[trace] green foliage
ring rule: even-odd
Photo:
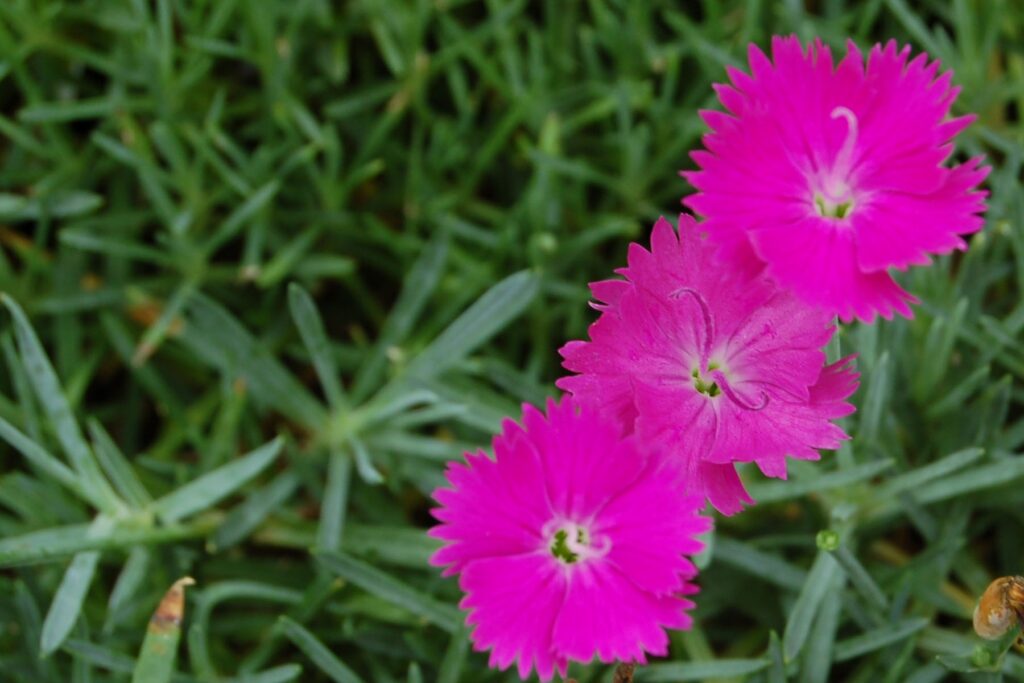
[[[922,300],[914,319],[845,327],[829,354],[857,352],[863,377],[856,415],[845,421],[855,440],[816,463],[793,463],[788,481],[765,481],[753,468],[742,472],[760,507],[718,522],[705,555],[695,630],[672,635],[670,657],[638,670],[637,681],[857,681],[1022,680],[1024,659],[1008,642],[983,646],[969,626],[973,602],[994,576],[1024,573],[1024,192],[1020,185],[1024,148],[1024,5],[1003,1],[830,0],[826,2],[557,0],[200,0],[5,0],[0,6],[0,347],[0,679],[14,683],[127,681],[150,665],[175,681],[513,681],[469,648],[454,583],[429,567],[429,492],[443,481],[444,462],[486,444],[503,417],[552,393],[560,343],[586,334],[588,281],[608,277],[659,214],[672,214],[689,188],[676,175],[704,130],[696,110],[715,105],[711,84],[744,59],[745,44],[780,33],[865,44],[894,37],[943,60],[963,88],[956,113],[979,113],[957,155],[986,154],[993,167],[988,225],[966,254],[944,256],[901,277]],[[193,575],[177,658],[153,659],[146,625],[168,585]],[[572,666],[580,683],[608,680],[607,666]]]

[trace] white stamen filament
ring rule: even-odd
[[[833,164],[833,173],[846,175],[850,169],[855,145],[857,140],[859,130],[857,117],[850,109],[844,106],[834,107],[831,113],[831,119],[843,118],[847,125],[847,134]]]

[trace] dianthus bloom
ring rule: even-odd
[[[679,459],[694,491],[706,496],[719,511],[731,515],[751,501],[735,470],[735,461],[755,461],[766,476],[786,477],[786,455],[801,459],[818,459],[817,449],[835,449],[847,435],[831,421],[855,410],[844,400],[857,388],[857,376],[846,359],[828,366],[822,349],[835,329],[826,313],[808,306],[761,274],[753,277],[720,265],[692,218],[681,216],[678,235],[663,217],[653,228],[650,252],[634,242],[628,250],[628,267],[617,271],[627,279],[591,283],[601,314],[589,330],[590,342],[572,341],[561,349],[566,369],[580,374],[560,379],[557,384],[584,405],[613,414],[627,424],[634,424],[639,437]]]
[[[441,523],[429,532],[447,543],[430,559],[433,565],[446,567],[444,575],[458,574],[475,650],[491,650],[490,664],[504,669],[517,660],[519,675],[525,679],[535,667],[542,680],[550,680],[556,668],[564,675],[569,660],[588,662],[596,655],[602,662],[645,662],[645,653],[664,656],[669,642],[664,628],[689,628],[692,619],[684,612],[694,605],[683,596],[697,591],[690,582],[697,570],[684,555],[697,553],[702,546],[694,537],[709,528],[709,520],[698,515],[699,499],[683,497],[678,470],[659,457],[641,449],[634,437],[623,437],[620,426],[565,398],[559,403],[548,400],[547,417],[534,407],[524,406],[522,425],[506,419],[502,433],[493,440],[494,459],[481,452],[465,455],[466,463],[451,463],[446,474],[451,488],[439,488],[433,496],[442,505],[432,512]]]
[[[750,75],[732,67],[727,72],[733,85],[715,85],[719,98],[729,113],[701,112],[712,132],[704,137],[705,150],[691,154],[701,170],[682,174],[700,191],[683,202],[706,219],[701,223],[726,260],[734,266],[763,267],[784,287],[850,322],[854,317],[870,322],[876,313],[890,319],[895,311],[910,317],[909,304],[917,300],[895,283],[887,269],[929,264],[931,255],[967,248],[961,236],[981,229],[985,192],[976,188],[990,170],[977,157],[959,165],[943,166],[953,151],[952,139],[973,120],[974,116],[949,117],[950,107],[959,92],[949,71],[937,76],[939,65],[922,54],[909,61],[910,47],[898,51],[894,41],[872,47],[866,63],[858,47],[850,41],[846,55],[835,67],[830,49],[817,40],[804,51],[797,37],[772,40],[772,61],[756,45],[749,46]]]

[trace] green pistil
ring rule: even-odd
[[[721,394],[721,390],[714,381],[705,381],[700,373],[699,368],[695,368],[691,374],[694,380],[694,386],[699,393],[706,395],[710,397],[715,397]],[[708,367],[709,372],[718,369],[718,365],[712,362]]]
[[[826,201],[822,195],[819,194],[814,196],[814,202],[817,213],[821,216],[842,219],[847,217],[853,209],[853,201],[850,200],[836,204]]]
[[[550,548],[552,555],[558,559],[568,564],[573,564],[579,559],[579,555],[570,550],[567,544],[568,532],[563,529],[556,532],[553,543]],[[585,534],[581,528],[577,532],[577,543],[585,543]]]

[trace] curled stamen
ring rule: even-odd
[[[842,146],[837,154],[835,162],[833,166],[833,170],[845,173],[849,168],[852,161],[853,154],[858,135],[858,120],[855,114],[848,108],[844,106],[838,106],[833,109],[831,113],[831,119],[843,118],[847,124],[847,133]]]
[[[724,394],[735,404],[744,409],[752,411],[758,411],[763,409],[769,404],[769,398],[766,392],[761,391],[760,403],[756,405],[751,403],[741,396],[732,388],[723,372],[719,370],[711,371],[711,376],[721,389]]]
[[[609,552],[611,548],[610,540],[604,536],[597,539],[590,538],[585,527],[570,522],[562,525],[560,530],[566,533],[564,543],[566,549],[575,556],[580,559],[600,558]]]
[[[704,338],[701,350],[701,372],[706,372],[708,367],[708,362],[715,333],[714,328],[714,320],[711,313],[709,305],[705,298],[695,289],[688,287],[683,287],[674,291],[670,294],[670,298],[675,299],[680,299],[684,293],[691,296],[699,306],[702,314],[704,325]]]

